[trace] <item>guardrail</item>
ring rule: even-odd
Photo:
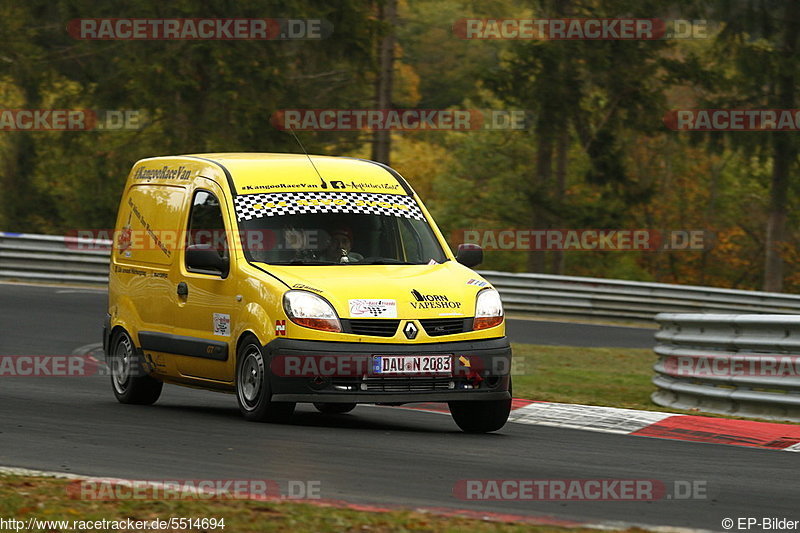
[[[39,281],[72,282],[98,284],[107,284],[109,267],[109,250],[101,248],[110,246],[111,241],[105,240],[80,239],[72,237],[18,233],[0,232],[0,278]]]
[[[564,316],[652,322],[656,314],[661,312],[754,313],[800,314],[800,295],[794,295],[682,285],[580,277],[481,271],[480,273],[498,289],[507,313],[532,314],[547,316]],[[0,278],[48,281],[62,281],[107,284],[109,250],[100,248],[110,246],[110,241],[57,236],[0,232]]]
[[[654,350],[659,357],[654,367],[657,374],[652,381],[659,389],[652,394],[652,400],[658,405],[680,409],[691,409],[722,414],[785,420],[800,422],[800,315],[748,315],[680,314],[663,313],[655,317],[661,328],[656,335],[657,345]]]
[[[479,272],[499,290],[507,313],[515,313],[604,318],[652,322],[656,314],[664,312],[738,313],[755,313],[800,314],[800,295],[739,290],[696,286],[581,277],[483,271]]]

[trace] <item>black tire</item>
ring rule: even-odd
[[[513,386],[510,376],[508,390],[510,396],[509,400],[485,401],[456,401],[447,403],[453,419],[462,431],[469,433],[484,433],[498,430],[504,426],[509,416],[513,398]]]
[[[237,351],[236,374],[236,393],[239,409],[246,420],[261,422],[284,422],[290,419],[294,411],[296,404],[292,402],[274,402],[270,400],[272,395],[269,383],[269,372],[259,341],[253,336],[248,336],[241,343]]]
[[[511,399],[506,400],[482,401],[453,401],[448,403],[452,417],[461,430],[468,433],[484,433],[499,430],[506,424],[511,408]]]
[[[111,377],[112,389],[118,401],[124,404],[151,405],[159,399],[163,386],[163,382],[148,375],[141,358],[129,334],[123,330],[114,335],[110,347],[110,352],[108,359]]]
[[[320,412],[326,414],[343,414],[347,413],[351,411],[356,407],[356,403],[318,403],[316,402],[312,405]]]

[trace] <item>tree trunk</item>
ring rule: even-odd
[[[531,198],[533,212],[531,218],[532,230],[539,230],[547,229],[546,218],[542,213],[543,195],[547,194],[552,174],[553,139],[552,134],[547,128],[548,120],[541,120],[540,125],[537,129],[537,156],[535,181]],[[546,269],[546,251],[531,251],[528,258],[528,272],[544,273]]]
[[[767,225],[764,281],[763,288],[766,291],[780,292],[783,287],[783,259],[781,254],[786,245],[787,199],[790,175],[797,153],[797,146],[793,136],[787,132],[776,132],[771,134],[773,138],[773,167],[768,221]],[[798,35],[797,25],[800,21],[800,8],[797,2],[787,2],[784,20],[784,36],[778,81],[778,99],[780,107],[787,110],[795,107],[794,71],[793,67],[795,62],[794,56],[797,47]]]
[[[554,196],[553,205],[557,211],[563,208],[564,197],[566,186],[566,177],[568,161],[569,137],[569,131],[565,125],[559,133],[556,146],[556,162]],[[557,250],[552,252],[551,261],[551,274],[563,275],[565,266],[565,256],[563,250]],[[557,229],[563,229],[564,220],[559,211],[554,214],[554,224]]]
[[[396,24],[396,0],[384,0],[379,6],[379,19],[384,27],[389,29],[379,43],[378,57],[379,61],[379,70],[376,82],[376,100],[377,108],[381,110],[392,109],[393,76],[395,40],[394,28]],[[372,159],[385,164],[390,165],[391,137],[391,132],[387,130],[376,130],[373,135]]]

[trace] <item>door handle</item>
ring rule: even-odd
[[[188,294],[188,285],[184,282],[180,282],[177,286],[177,294],[180,296],[187,296]]]

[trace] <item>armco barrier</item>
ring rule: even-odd
[[[652,382],[659,388],[652,395],[652,400],[658,405],[681,409],[688,409],[732,415],[785,420],[800,422],[800,315],[755,315],[679,314],[663,313],[655,317],[661,328],[656,335],[657,344],[655,351],[659,358],[653,369],[657,372]]]
[[[108,284],[109,250],[101,248],[111,245],[110,241],[79,239],[72,237],[18,233],[0,232],[0,278],[34,281],[69,282],[100,284]]]
[[[658,312],[734,313],[741,314],[757,313],[800,314],[800,295],[737,290],[596,278],[480,271],[499,290],[506,310],[510,314],[565,316],[651,322]],[[0,232],[0,278],[28,280],[80,282],[103,284],[107,283],[109,250],[100,248],[110,245],[110,241],[79,239],[71,237]]]
[[[535,314],[634,320],[651,322],[657,313],[665,312],[736,313],[757,313],[800,314],[800,295],[714,288],[698,286],[539,274],[520,274],[482,270],[481,274],[499,290],[507,313]]]

